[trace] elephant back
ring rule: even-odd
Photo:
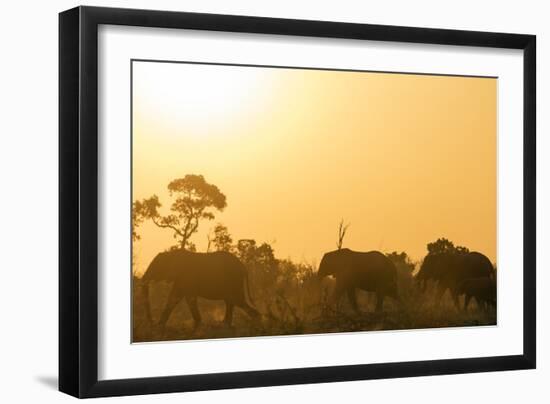
[[[356,253],[356,258],[357,262],[361,268],[365,268],[372,271],[376,272],[385,273],[396,277],[397,270],[393,262],[384,254],[378,251],[370,251],[368,252],[360,252]]]
[[[463,257],[462,267],[463,269],[464,277],[469,278],[482,278],[486,277],[490,278],[493,277],[494,269],[492,264],[488,258],[484,254],[477,252],[470,252]]]
[[[419,271],[416,277],[420,280],[432,280],[445,282],[457,268],[455,262],[453,262],[455,258],[453,255],[446,253],[430,253],[424,258]]]
[[[227,252],[199,253],[191,252],[183,250],[174,250],[160,253],[152,260],[144,275],[143,280],[148,281],[158,280],[183,282],[188,284],[208,280],[222,281],[226,278],[232,279],[237,278],[243,278],[246,274],[246,269],[239,259],[232,254]]]
[[[394,263],[385,255],[378,251],[371,251],[367,252],[359,252],[355,253],[353,270],[359,284],[361,284],[369,290],[380,291],[384,291],[385,293],[396,294],[397,282],[397,269]]]
[[[490,279],[493,277],[494,269],[489,259],[484,255],[478,252],[469,252],[464,254],[457,254],[452,266],[450,267],[451,273],[450,273],[452,282],[450,286],[458,287],[466,280],[484,278]]]

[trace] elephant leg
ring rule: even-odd
[[[186,297],[186,301],[188,305],[194,320],[194,327],[196,328],[200,325],[202,321],[200,313],[198,309],[197,298],[195,297]]]
[[[173,285],[164,309],[161,315],[159,322],[160,327],[162,331],[162,334],[164,334],[166,325],[170,315],[175,307],[180,301],[182,297],[178,289]]]
[[[456,292],[452,290],[450,290],[450,291],[454,306],[458,312],[459,310],[460,312],[460,307],[459,294]]]
[[[486,312],[487,312],[489,308],[487,302],[485,300],[479,299],[480,303],[481,301],[480,305],[483,311]]]
[[[396,303],[398,307],[398,309],[402,309],[401,310],[405,308],[405,306],[404,302],[400,296],[396,294],[393,294],[392,296]]]
[[[439,285],[437,285],[437,287],[435,297],[435,304],[440,307],[443,296],[444,295],[446,291],[446,287]]]
[[[145,303],[145,314],[147,323],[149,327],[153,324],[152,319],[150,303],[150,295],[149,291],[150,287],[150,283],[149,282],[145,282],[142,288],[142,296],[143,300]]]
[[[377,291],[376,313],[382,312],[383,306],[384,297],[385,297],[383,293],[378,292]]]
[[[376,292],[371,291],[369,292],[368,293],[368,297],[369,312],[372,306],[374,309],[376,306],[377,301],[378,297],[378,293]]]
[[[471,299],[471,295],[467,294],[465,295],[464,306],[464,312],[467,312],[468,306]]]
[[[484,310],[484,306],[482,301],[478,298],[480,297],[474,297],[476,302],[478,311],[482,311],[481,312]]]
[[[244,311],[245,311],[250,318],[255,319],[259,317],[260,317],[260,313],[255,309],[248,304],[243,300],[242,302],[236,303],[235,304],[239,307]]]
[[[225,302],[226,304],[226,311],[224,321],[225,325],[230,327],[232,322],[233,312],[234,305],[233,303],[226,300]]]
[[[358,314],[360,313],[360,310],[359,310],[356,298],[356,292],[354,288],[350,288],[346,292],[351,306],[355,313]]]
[[[338,282],[338,279],[337,279],[333,294],[333,300],[334,304],[338,304],[339,300],[340,302],[341,297],[345,290],[341,282]]]

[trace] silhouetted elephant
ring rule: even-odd
[[[375,292],[377,296],[376,311],[382,311],[384,298],[388,296],[400,301],[397,292],[397,271],[395,266],[392,261],[383,254],[377,251],[363,252],[357,252],[344,248],[324,254],[319,267],[318,275],[322,278],[326,276],[333,275],[336,279],[336,284],[334,294],[335,299],[339,299],[343,293],[346,293],[353,309],[357,312],[359,311],[357,304],[355,290],[360,289],[367,291]]]
[[[429,254],[425,257],[420,269],[415,279],[420,282],[423,290],[425,290],[426,282],[432,280],[437,282],[437,291],[436,298],[438,302],[447,290],[449,290],[454,303],[457,309],[459,309],[458,298],[462,293],[459,292],[459,286],[465,280],[471,278],[494,278],[494,269],[489,259],[484,255],[478,252],[469,252],[467,253],[443,253]]]
[[[470,278],[463,281],[458,287],[458,294],[465,294],[464,311],[467,311],[468,305],[472,297],[475,298],[477,303],[480,308],[484,308],[490,306],[496,307],[497,290],[496,289],[496,279],[493,277],[483,277],[479,278]]]
[[[224,321],[227,325],[231,325],[234,305],[240,307],[252,318],[259,318],[259,313],[245,301],[245,282],[247,287],[249,299],[250,299],[247,270],[237,257],[227,252],[198,253],[181,250],[174,250],[159,254],[153,259],[143,277],[145,288],[147,318],[151,320],[148,287],[150,281],[161,280],[172,282],[172,288],[165,307],[160,318],[159,324],[163,330],[172,311],[181,300],[185,298],[197,327],[202,320],[197,305],[197,297],[201,297],[215,300],[224,300],[226,304],[226,312]]]

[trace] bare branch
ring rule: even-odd
[[[183,237],[183,235],[177,227],[165,223],[161,223],[157,221],[156,217],[152,216],[151,219],[155,225],[161,228],[168,228],[172,229],[175,233],[181,237]]]
[[[338,233],[338,238],[337,247],[339,251],[342,247],[344,238],[350,223],[344,225],[344,221],[343,218],[339,224]]]
[[[207,248],[206,252],[210,252],[211,245],[212,243],[215,239],[215,235],[211,228],[207,235]]]

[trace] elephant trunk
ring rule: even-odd
[[[317,279],[320,281],[324,279],[326,277],[332,275],[327,269],[325,266],[321,265],[318,270],[317,275]]]

